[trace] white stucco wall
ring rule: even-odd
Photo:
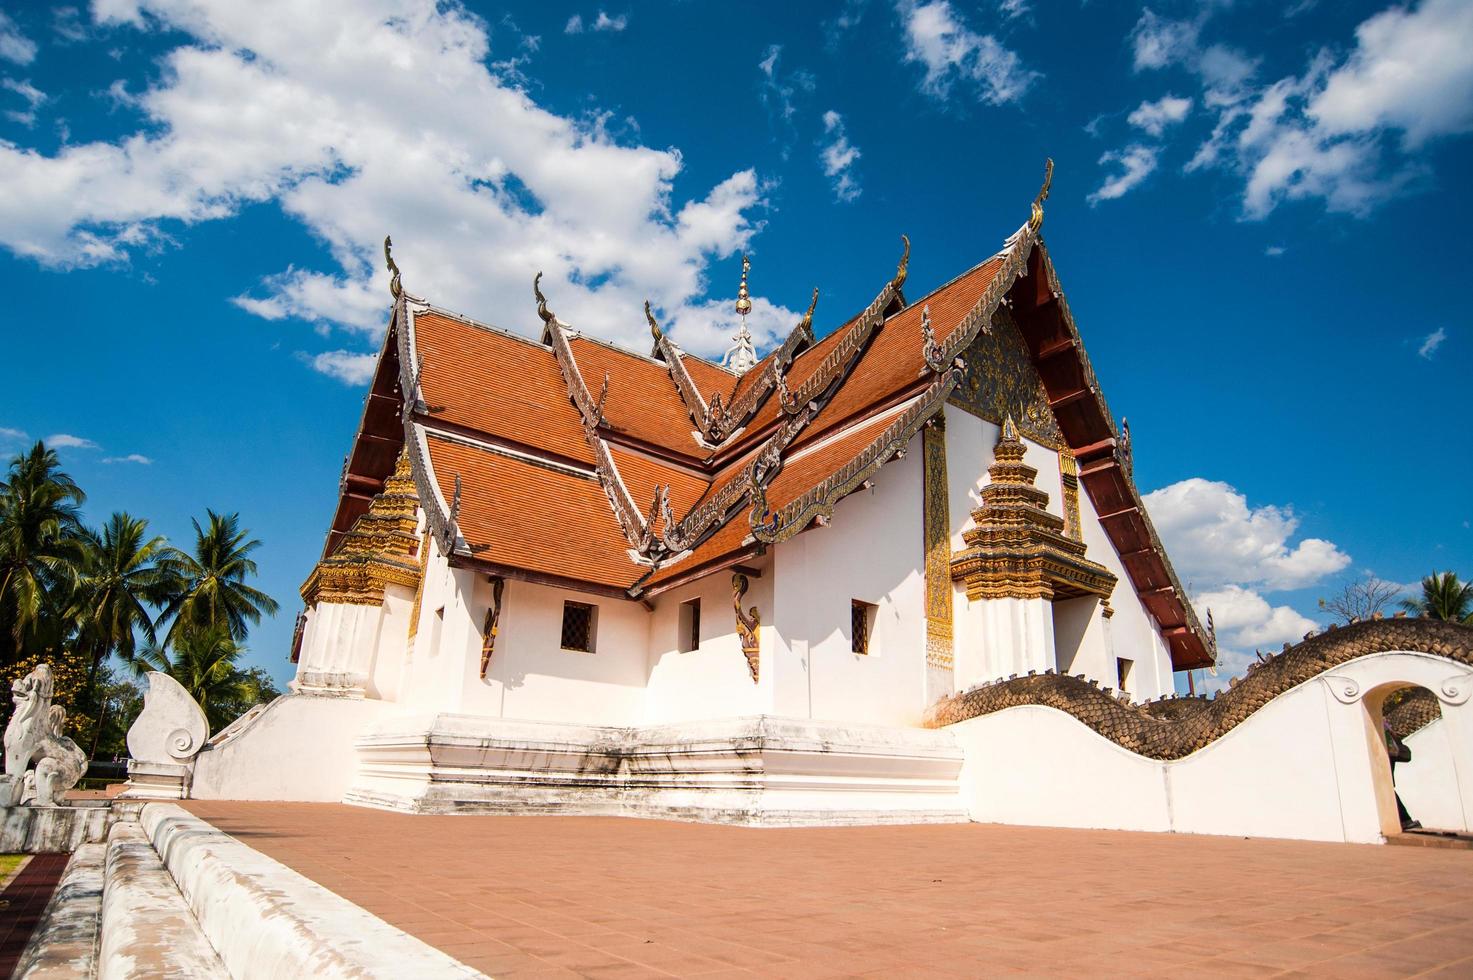
[[[754,559],[748,566],[762,572],[761,577],[748,576],[748,590],[742,600],[743,609],[758,608],[762,622],[759,632],[761,650],[758,682],[753,682],[736,628],[736,617],[732,599],[732,569],[722,570],[656,597],[650,615],[648,657],[648,687],[642,715],[644,724],[659,724],[773,713],[774,680],[773,659],[773,576],[770,558]],[[680,608],[687,600],[700,599],[700,645],[694,650],[680,653]]]
[[[963,796],[974,819],[985,822],[1372,842],[1398,830],[1385,749],[1374,714],[1386,692],[1412,683],[1449,693],[1442,702],[1444,729],[1424,741],[1441,738],[1445,750],[1427,750],[1429,772],[1440,770],[1440,779],[1398,774],[1409,810],[1414,800],[1431,816],[1466,827],[1473,808],[1473,705],[1467,701],[1473,670],[1427,654],[1395,653],[1363,657],[1281,695],[1219,740],[1181,760],[1161,763],[1124,750],[1059,710],[1034,706],[1014,708],[948,727],[964,746]]]
[[[925,642],[922,504],[922,452],[918,435],[904,458],[887,463],[874,478],[874,488],[854,493],[837,504],[831,526],[812,528],[774,547],[773,650],[775,682],[774,711],[785,716],[882,724],[915,725],[925,707]],[[857,599],[877,605],[869,655],[854,654],[851,648],[851,601]]]
[[[471,714],[598,725],[630,725],[640,722],[648,670],[650,616],[640,603],[513,580],[506,581],[495,652],[484,680],[478,677],[482,626],[491,594],[491,586],[483,574],[476,583],[472,609],[475,628],[465,637],[453,639],[445,658],[459,662],[464,695],[457,705],[441,709]],[[597,606],[595,649],[590,653],[561,649],[562,604],[568,600]]]

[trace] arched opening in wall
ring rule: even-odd
[[[1372,742],[1372,771],[1382,832],[1388,835],[1410,831],[1467,832],[1453,761],[1452,746],[1437,696],[1428,688],[1416,685],[1391,683],[1369,692],[1364,699]]]

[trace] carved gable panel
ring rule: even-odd
[[[1064,448],[1065,442],[1048,403],[1042,381],[1033,365],[1021,335],[1005,307],[999,307],[987,327],[979,331],[975,339],[962,355],[966,364],[965,374],[949,399],[952,404],[974,415],[1000,425],[1010,413],[1022,434],[1036,442],[1054,449]]]

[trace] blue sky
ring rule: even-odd
[[[646,342],[640,303],[651,298],[681,344],[708,355],[725,347],[742,248],[750,251],[759,341],[784,333],[820,286],[819,327],[830,329],[869,300],[894,267],[901,232],[912,236],[911,291],[927,289],[987,257],[1025,217],[1048,155],[1058,164],[1044,232],[1112,409],[1131,420],[1138,480],[1184,579],[1216,616],[1230,669],[1319,622],[1314,599],[1365,573],[1408,584],[1435,567],[1473,574],[1466,389],[1473,353],[1466,302],[1473,157],[1473,7],[1465,3],[1165,2],[1152,4],[839,0],[826,4],[467,5],[400,0],[232,3],[225,0],[99,0],[91,6],[4,3],[0,29],[0,273],[8,303],[0,452],[49,436],[90,496],[91,519],[125,508],[181,544],[204,507],[237,511],[261,540],[262,583],[284,610],[252,635],[252,657],[284,681],[296,590],[319,552],[388,301],[379,243],[391,232],[408,289],[507,329],[535,332],[529,280],[541,268],[554,309],[580,329],[637,346]]]

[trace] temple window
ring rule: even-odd
[[[561,631],[561,647],[565,650],[593,653],[596,631],[597,607],[590,604],[571,601],[564,601]]]
[[[871,639],[878,606],[854,598],[851,602],[851,649],[854,654],[868,655],[871,651]]]
[[[1117,658],[1117,677],[1119,690],[1129,693],[1131,688],[1134,661],[1126,658]]]
[[[692,652],[698,649],[700,645],[700,621],[701,605],[699,597],[681,603],[679,608],[678,641],[678,650],[682,653]]]

